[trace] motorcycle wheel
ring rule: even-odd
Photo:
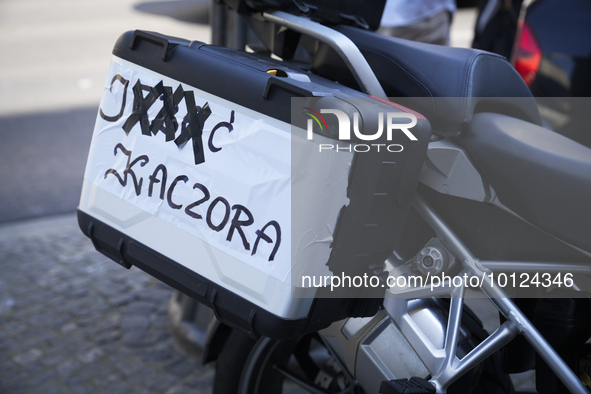
[[[358,394],[365,393],[350,373],[336,360],[317,333],[308,334],[291,340],[280,341],[263,338],[257,341],[239,332],[234,330],[227,341],[218,360],[214,381],[213,394],[254,394],[267,393],[271,394],[282,393],[297,394],[310,393],[315,394],[324,393]],[[501,366],[501,354],[497,352],[453,383],[446,392],[450,394],[460,393],[465,394],[501,394],[514,393],[514,389],[509,375],[503,372]],[[461,322],[470,333],[469,339],[459,345],[465,354],[488,336],[477,317],[467,307]]]
[[[219,357],[213,387],[213,394],[231,394],[288,393],[293,394],[316,393],[341,393],[360,394],[365,393],[351,375],[336,360],[316,332],[290,340],[278,341],[263,337],[257,342],[237,331],[233,331]]]

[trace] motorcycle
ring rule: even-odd
[[[262,57],[272,55],[288,68],[270,68],[274,76],[302,81],[318,76],[372,97],[371,105],[394,106],[423,130],[429,130],[423,153],[415,152],[421,163],[415,170],[419,183],[409,181],[411,193],[399,198],[412,200],[396,237],[384,237],[395,243],[381,265],[366,265],[350,274],[331,266],[333,275],[319,287],[310,279],[308,288],[334,288],[334,280],[373,274],[367,287],[376,287],[365,301],[344,296],[313,313],[300,330],[300,322],[287,319],[271,330],[263,321],[266,314],[246,308],[246,317],[239,322],[223,308],[241,303],[217,290],[190,288],[179,275],[148,262],[146,251],[124,235],[102,236],[103,225],[84,216],[89,203],[81,204],[80,226],[97,248],[125,266],[136,265],[211,306],[217,318],[209,327],[204,360],[217,362],[213,393],[268,393],[291,392],[332,393],[503,393],[515,391],[509,374],[535,370],[538,393],[589,392],[588,362],[591,351],[585,344],[591,335],[591,307],[587,292],[591,253],[591,210],[586,209],[591,189],[591,149],[542,127],[535,101],[517,73],[502,57],[475,50],[432,46],[378,35],[367,29],[380,17],[371,12],[363,17],[349,11],[359,6],[347,4],[226,0],[224,5],[239,13],[257,40],[248,46]],[[500,324],[493,333],[486,332],[480,319],[463,301],[477,294],[491,302],[500,314]],[[113,169],[100,173],[124,186],[131,174],[138,197],[143,187],[131,168],[147,165],[149,158],[144,155],[131,162],[132,152],[119,143],[114,153],[128,158],[123,177]],[[131,37],[129,48],[145,45],[141,41],[163,44],[162,59],[164,63],[183,42],[141,32]],[[161,95],[166,103],[166,87],[144,87],[138,80],[133,111],[140,111],[144,100],[154,101]],[[241,227],[248,225],[241,215],[247,208],[237,207],[227,240],[234,234],[247,246]],[[150,198],[155,184],[162,182],[160,199],[164,200],[167,167],[161,164],[150,178]],[[324,111],[314,106],[309,109],[308,136],[313,133],[314,119],[321,129]],[[189,177],[177,176],[166,198],[171,209],[181,209],[172,189]],[[230,204],[219,196],[207,211],[209,227],[215,229],[214,203]],[[271,222],[258,231],[252,254],[261,240],[273,245],[265,230]],[[211,150],[214,131],[223,126],[232,133],[234,111],[230,121],[214,127],[209,142]],[[276,89],[289,93],[307,93],[275,81]],[[117,73],[110,85],[132,86],[125,77]],[[118,121],[124,111],[125,98],[118,115],[100,114],[108,122]],[[190,116],[202,114],[207,104],[191,115],[191,108],[181,126],[189,130]],[[194,184],[207,197],[192,204],[192,208],[209,199],[209,191],[203,184]],[[416,136],[399,124],[402,140]],[[186,207],[185,212],[195,219],[198,215]],[[111,250],[103,245],[109,237]],[[337,250],[335,234],[331,247]],[[264,95],[271,96],[268,83]],[[390,121],[388,130],[397,129]]]
[[[558,355],[565,353],[567,346],[576,354],[588,337],[588,327],[577,341],[567,344],[553,337],[552,342],[562,347],[555,351],[517,305],[526,305],[530,316],[534,316],[530,300],[510,299],[491,281],[483,291],[504,317],[505,322],[490,336],[483,328],[477,316],[463,305],[463,289],[455,289],[450,301],[434,298],[407,299],[385,298],[383,308],[375,317],[353,318],[335,323],[326,329],[286,341],[278,341],[266,338],[256,341],[236,330],[226,331],[224,346],[218,356],[214,393],[294,392],[293,385],[314,393],[377,392],[404,392],[402,386],[397,386],[396,391],[380,391],[380,382],[421,375],[408,366],[414,363],[426,366],[423,377],[428,376],[432,387],[419,388],[427,392],[433,388],[440,392],[511,392],[513,388],[507,372],[522,372],[537,366],[539,371],[552,376],[548,366],[559,375],[570,392],[588,392],[570,371],[578,362],[565,366]],[[477,276],[487,269],[499,272],[510,267],[523,273],[552,268],[552,272],[564,272],[565,266],[559,263],[535,261],[547,259],[548,250],[526,250],[526,245],[514,245],[515,249],[522,249],[526,257],[523,262],[479,261],[471,249],[477,249],[480,255],[491,255],[492,242],[486,242],[491,233],[476,237],[466,234],[467,229],[480,229],[494,222],[500,226],[496,231],[505,231],[517,215],[496,198],[476,198],[468,196],[483,187],[474,185],[460,192],[442,185],[455,179],[460,182],[470,175],[466,173],[435,180],[431,169],[421,173],[422,193],[430,197],[417,197],[414,204],[415,221],[425,221],[436,235],[427,242],[437,247],[427,251],[449,255],[462,263],[462,271]],[[399,80],[389,74],[371,51],[387,42],[392,63],[406,58],[401,49],[420,47],[426,57],[453,56],[457,49],[432,47],[386,39],[371,33],[341,27],[341,31],[359,47],[378,79],[377,85],[385,86],[387,97],[419,96],[410,88],[402,93]],[[482,183],[487,183],[487,177],[477,170],[483,164],[476,164],[481,147],[465,147],[464,140],[451,137],[431,142],[427,160],[432,160],[441,152],[454,157],[455,165],[466,165]],[[357,82],[347,75],[347,66],[330,64],[330,69],[324,65],[316,66],[314,72],[342,78],[338,81],[357,88],[365,70],[357,72]],[[309,21],[276,12],[263,17],[297,31],[310,34]],[[539,392],[559,392],[565,388],[554,377],[547,379],[542,374],[539,378]],[[472,128],[488,128],[495,115],[474,114]],[[584,271],[589,255],[575,257],[565,250],[560,259],[576,261],[575,265]],[[492,203],[510,214],[498,220],[482,212]],[[417,68],[424,60],[413,56],[407,62],[409,74],[425,76]],[[422,248],[417,255],[406,259],[426,269],[431,260],[420,255],[428,248]],[[519,340],[502,357],[499,350],[519,334],[529,341],[529,347]],[[437,90],[443,82],[431,80],[433,93],[440,96],[453,95],[450,91]],[[474,220],[456,219],[469,216],[462,212],[467,206],[479,212]],[[560,299],[579,305],[587,314],[588,304],[586,299]],[[458,237],[442,215],[450,219],[466,238]],[[538,315],[542,315],[552,300],[541,300]],[[569,143],[576,150],[591,160],[591,152]],[[508,357],[520,357],[522,362],[509,362]],[[532,347],[543,361],[533,359]],[[513,96],[514,92],[497,92],[501,96]],[[526,355],[516,353],[515,349],[526,349]],[[413,321],[416,314],[428,316]],[[571,332],[557,335],[573,338]],[[529,154],[519,156],[527,163]],[[435,202],[439,211],[429,204],[429,200]],[[584,354],[568,357],[574,361]],[[551,336],[558,333],[545,329]],[[518,92],[519,96],[529,96],[524,92]],[[329,38],[323,36],[320,40],[326,42]],[[408,105],[417,109],[416,102]],[[434,77],[446,79],[442,74]]]

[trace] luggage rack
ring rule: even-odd
[[[386,94],[377,78],[365,58],[355,44],[347,37],[343,34],[306,18],[294,15],[281,11],[268,12],[263,13],[263,18],[268,21],[309,36],[328,45],[340,55],[355,78],[362,90],[369,95],[385,99],[387,98]]]

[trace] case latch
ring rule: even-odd
[[[157,45],[161,45],[163,48],[161,59],[165,62],[168,60],[174,48],[179,45],[189,45],[191,41],[181,39],[171,38],[167,36],[158,33],[139,30],[135,30],[130,43],[130,48],[132,51],[136,49],[139,41],[143,40]]]

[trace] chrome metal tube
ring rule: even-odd
[[[521,333],[556,374],[562,382],[572,393],[589,394],[588,388],[580,380],[515,304],[499,286],[492,286],[489,276],[483,275],[485,283],[481,289],[504,315],[509,320],[515,323]],[[413,204],[415,208],[434,230],[440,238],[452,251],[455,256],[464,262],[464,267],[472,269],[475,275],[481,274],[477,259],[463,243],[421,196],[417,195]]]
[[[528,272],[532,273],[539,272],[557,273],[562,272],[567,272],[577,274],[591,275],[591,266],[589,263],[543,262],[504,261],[480,261],[480,265],[494,272],[504,272],[508,271],[515,272]]]
[[[451,365],[447,373],[444,371],[435,378],[429,381],[434,384],[438,391],[444,391],[460,376],[474,367],[500,348],[511,341],[518,333],[515,327],[511,327],[512,322],[507,321],[492,334],[462,359],[458,361],[455,365]]]
[[[328,45],[338,53],[352,73],[362,90],[367,94],[381,98],[387,99],[386,95],[382,87],[370,66],[355,44],[347,37],[341,33],[306,18],[294,15],[281,11],[273,11],[275,12],[263,13],[263,17],[268,21],[285,27],[289,29],[309,36]]]

